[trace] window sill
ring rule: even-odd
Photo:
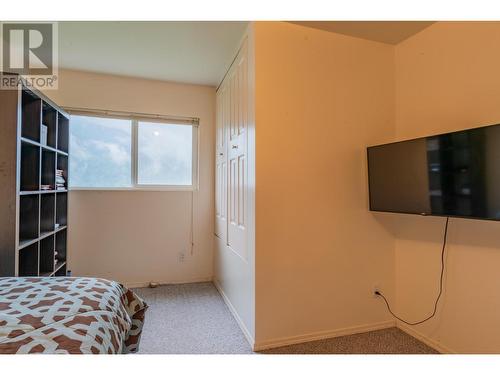
[[[150,187],[135,187],[117,188],[119,187],[114,188],[84,187],[79,187],[69,188],[69,191],[113,191],[137,191],[146,192],[144,191],[151,192],[174,192],[193,191],[197,191],[199,187],[189,186],[152,186]]]

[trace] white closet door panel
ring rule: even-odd
[[[248,112],[247,114],[248,106],[248,64],[247,60],[246,55],[239,61],[238,72],[238,93],[239,99],[237,131],[239,136],[243,135],[246,131],[248,124]]]
[[[229,181],[228,183],[229,197],[228,246],[239,254],[242,258],[246,259],[247,255],[246,248],[246,229],[247,221],[246,217],[247,183],[247,135],[248,117],[247,104],[248,76],[247,49],[245,44],[242,48],[232,68],[228,83],[231,98],[229,135],[228,146]]]
[[[227,136],[226,134],[227,122],[226,118],[227,96],[225,87],[221,87],[216,97],[216,152],[215,201],[216,216],[215,225],[215,234],[226,242],[227,234],[227,150]]]

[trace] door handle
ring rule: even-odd
[[[238,149],[238,145],[232,145],[232,149]]]

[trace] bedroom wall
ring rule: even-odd
[[[500,122],[500,76],[497,71],[500,64],[500,22],[439,22],[400,44],[396,48],[396,136],[398,140],[452,131]],[[500,298],[500,279],[497,274],[500,264],[500,224],[496,222],[456,219],[450,220],[446,267],[445,292],[436,318],[421,326],[412,328],[414,332],[444,351],[466,353],[500,353]],[[437,291],[440,266],[440,255],[444,218],[436,218],[398,215],[387,228],[396,236],[396,263],[397,311],[408,320],[417,320],[431,313]]]
[[[208,280],[212,279],[213,245],[213,220],[214,212],[213,193],[214,127],[215,88],[208,87],[65,70],[59,73],[59,90],[45,92],[49,97],[62,106],[196,117],[200,117],[199,136],[199,190],[194,192],[194,251],[190,253],[191,192],[175,191],[150,192],[140,191],[72,191],[69,196],[69,264],[75,276],[87,275],[114,279],[129,285],[143,285],[151,281],[166,283]],[[185,254],[184,261],[180,261],[180,252]]]
[[[262,348],[391,326],[394,322],[384,307],[372,294],[375,286],[381,287],[391,297],[394,284],[394,238],[383,223],[368,211],[366,163],[366,146],[390,140],[394,137],[394,46],[387,45],[281,22],[257,22],[255,26],[256,70],[256,348]]]

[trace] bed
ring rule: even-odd
[[[99,278],[35,277],[21,278],[0,278],[0,354],[56,353],[75,354],[109,354],[134,353],[138,350],[147,304],[131,291],[118,283]]]

